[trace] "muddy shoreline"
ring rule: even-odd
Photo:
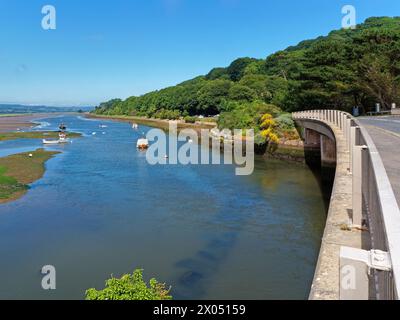
[[[48,117],[58,116],[61,114],[55,113],[48,114],[36,113],[38,114],[15,115],[0,116],[0,132],[10,132],[22,130],[29,128],[32,128],[36,126],[36,124],[32,122],[33,120]]]
[[[275,147],[273,152],[266,150],[260,153],[264,155],[267,158],[276,159],[291,162],[306,163],[305,148],[303,143],[300,139],[299,141],[282,141]],[[85,117],[95,119],[99,119],[112,120],[126,122],[136,122],[136,123],[169,131],[169,121],[167,120],[146,118],[130,116],[110,116],[89,114],[85,114]],[[178,130],[189,128],[198,131],[202,129],[212,129],[217,125],[203,124],[198,123],[194,124],[178,122]]]

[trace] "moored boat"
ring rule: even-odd
[[[52,139],[42,139],[43,144],[55,145],[56,144],[68,143],[69,142],[65,133],[64,132],[60,132],[59,134],[59,138],[58,140]]]
[[[59,144],[60,143],[59,140],[52,140],[44,139],[42,140],[43,144],[53,144],[51,145],[55,144]]]
[[[143,138],[142,139],[138,139],[137,144],[137,148],[141,150],[144,150],[148,148],[149,147],[149,143],[147,139]]]

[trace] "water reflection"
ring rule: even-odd
[[[0,206],[0,252],[3,262],[0,267],[2,286],[0,292],[0,298],[58,298],[81,299],[88,287],[101,288],[109,274],[118,275],[129,272],[138,267],[144,268],[147,276],[153,276],[172,285],[174,298],[229,298],[259,299],[306,298],[310,287],[325,219],[324,202],[316,177],[305,166],[256,158],[255,173],[247,177],[234,176],[234,166],[149,166],[144,154],[136,151],[135,144],[141,132],[150,129],[142,126],[139,132],[132,130],[129,124],[106,121],[90,120],[73,116],[65,116],[55,119],[40,119],[48,124],[46,130],[56,129],[61,121],[71,130],[83,133],[83,138],[74,140],[72,144],[52,147],[63,152],[48,162],[45,177],[33,184],[27,195],[15,202]],[[57,269],[57,291],[47,292],[40,289],[41,278],[37,271],[45,264],[54,264]],[[0,145],[0,152],[33,149],[42,145],[37,140],[21,140]],[[99,128],[101,123],[106,123],[108,128]],[[106,132],[92,136],[93,132]]]

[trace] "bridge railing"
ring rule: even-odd
[[[352,198],[353,226],[359,226],[361,231],[366,224],[371,236],[371,251],[366,252],[362,250],[347,248],[341,250],[347,261],[352,260],[358,273],[366,272],[369,280],[373,282],[374,297],[385,300],[400,299],[400,210],[381,158],[375,145],[369,134],[359,121],[348,113],[336,110],[311,110],[293,113],[293,120],[299,120],[304,119],[324,122],[331,126],[339,129],[346,141],[346,148],[349,153],[349,172],[352,176]],[[356,294],[352,293],[347,297],[358,298],[371,298],[371,294],[360,291]],[[341,298],[346,299],[346,295],[341,285]]]

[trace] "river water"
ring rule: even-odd
[[[128,123],[93,120],[71,115],[41,120],[43,130],[55,130],[60,122],[64,122],[70,131],[82,132],[84,137],[75,139],[68,145],[46,148],[63,152],[47,162],[45,176],[33,184],[27,194],[17,201],[0,205],[0,298],[43,299],[83,299],[85,290],[92,287],[103,288],[105,280],[111,275],[118,276],[143,267],[146,280],[153,277],[172,286],[172,294],[175,299],[305,299],[308,295],[319,250],[326,214],[325,204],[318,179],[306,166],[256,158],[254,173],[250,176],[235,176],[234,166],[148,165],[144,154],[136,150],[135,145],[141,134],[151,128],[141,126],[139,132],[132,130]],[[36,149],[43,146],[39,140],[0,141],[0,156]],[[41,288],[41,267],[52,264],[56,269],[56,290],[46,291]],[[106,124],[107,128],[100,128],[99,124]]]

